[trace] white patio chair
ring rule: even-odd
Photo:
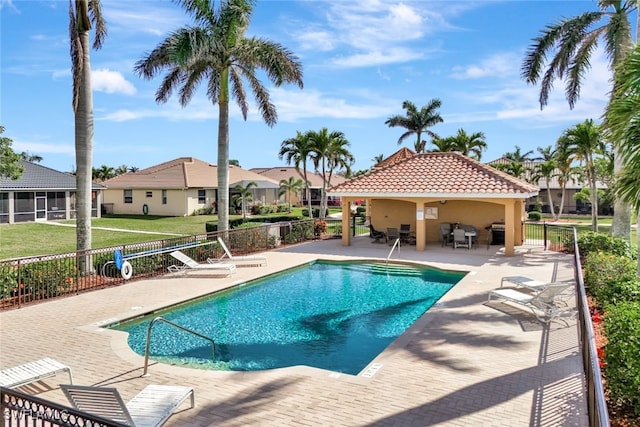
[[[253,255],[247,255],[235,256],[231,253],[226,245],[222,239],[218,235],[217,239],[223,250],[225,254],[221,258],[217,259],[209,258],[207,261],[211,264],[215,264],[227,260],[231,263],[234,264],[253,265],[258,266],[267,264],[267,260],[266,256],[257,254]]]
[[[180,251],[174,251],[169,254],[183,264],[181,265],[170,265],[167,269],[171,272],[177,272],[186,273],[189,271],[205,271],[226,273],[228,275],[235,273],[236,267],[234,264],[218,262],[219,263],[209,263],[203,264],[199,263]]]
[[[69,376],[69,381],[73,383],[71,368],[51,358],[44,358],[39,360],[34,361],[0,371],[0,386],[11,388],[19,387],[25,385],[66,372]]]
[[[511,288],[501,288],[490,291],[488,297],[488,302],[492,301],[492,297],[504,300],[520,308],[528,309],[535,315],[537,319],[545,323],[548,323],[556,319],[565,318],[570,318],[576,315],[576,310],[558,304],[566,295],[569,290],[575,288],[575,284],[550,284],[538,292],[534,293],[524,292]]]
[[[129,402],[125,404],[117,389],[108,387],[97,387],[69,385],[61,384],[60,387],[72,405],[79,410],[130,426],[141,427],[154,427],[163,425],[175,411],[190,396],[190,408],[194,408],[194,393],[192,388],[180,386],[156,385],[150,385],[145,388]]]

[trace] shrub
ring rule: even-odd
[[[314,222],[313,226],[314,232],[314,237],[318,237],[326,233],[327,231],[327,222],[325,221],[319,220]]]
[[[528,213],[528,219],[532,221],[540,221],[542,217],[541,213],[537,211],[532,211]]]
[[[585,259],[590,252],[598,252],[596,251],[608,252],[620,256],[624,256],[635,259],[636,257],[636,253],[631,246],[629,242],[621,238],[611,236],[607,234],[598,232],[588,231],[580,234],[578,238],[578,248],[579,246],[581,256]]]
[[[636,415],[640,415],[640,371],[640,302],[622,302],[614,306],[610,307],[605,317],[604,328],[608,341],[605,350],[604,360],[605,364],[604,371],[611,397],[617,403],[630,406]]]
[[[609,304],[631,299],[636,301],[640,295],[640,286],[637,279],[637,266],[634,260],[626,257],[604,252],[592,252],[587,255],[584,265],[584,280],[590,294],[600,306],[605,306]]]

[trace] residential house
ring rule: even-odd
[[[0,179],[0,223],[16,223],[21,222],[73,219],[77,216],[75,211],[76,201],[76,178],[73,174],[62,172],[34,163],[22,160],[23,172],[20,178],[16,180],[6,178]],[[103,185],[93,183],[92,198],[92,217],[100,217],[100,212],[98,208],[102,195]]]
[[[252,168],[249,170],[269,178],[279,183],[283,180],[288,181],[290,177],[303,180],[302,173],[297,171],[295,167],[273,167],[269,168]],[[311,201],[313,205],[319,205],[320,201],[323,184],[323,179],[321,174],[311,171],[307,171],[307,178],[309,182],[309,186],[311,195]],[[292,194],[290,202],[293,205],[302,206],[307,204],[304,189],[297,194]],[[327,188],[346,182],[346,178],[340,175],[333,174],[330,182]],[[331,196],[328,200],[328,206],[340,206],[340,198]],[[281,199],[284,200],[284,194]]]
[[[192,157],[182,157],[144,169],[117,176],[102,183],[107,187],[104,191],[104,213],[125,214],[144,214],[166,216],[188,216],[201,209],[211,207],[215,209],[217,201],[217,166]],[[245,186],[250,182],[255,182],[258,186],[251,189],[253,202],[271,204],[278,199],[278,183],[266,177],[230,164],[229,169],[229,177],[230,197],[234,194],[234,186],[239,185]]]
[[[351,203],[365,198],[371,223],[377,230],[384,230],[388,227],[399,228],[401,224],[410,224],[410,229],[415,233],[417,250],[425,250],[428,243],[438,242],[440,238],[439,223],[472,225],[481,232],[489,233],[488,229],[498,224],[504,232],[505,254],[513,255],[515,246],[522,244],[524,236],[525,202],[536,195],[540,189],[536,186],[467,157],[454,152],[415,153],[403,148],[368,172],[331,188],[329,194],[336,197],[341,197],[343,218],[348,218]],[[352,238],[349,228],[349,221],[342,221],[342,243],[349,246]]]

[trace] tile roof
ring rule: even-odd
[[[399,150],[374,166],[377,168],[380,168],[411,158],[417,153],[405,147],[404,147]]]
[[[282,180],[287,180],[291,177],[302,179],[301,174],[296,171],[295,167],[273,167],[269,168],[251,168],[250,171],[263,175],[278,182]],[[310,187],[315,188],[321,188],[323,184],[321,175],[309,170],[307,172],[307,177],[311,184]],[[339,175],[333,174],[331,178],[331,185],[337,185],[346,181],[346,178]]]
[[[192,157],[182,157],[140,170],[120,175],[102,183],[109,188],[168,189],[203,188],[217,188],[217,166]],[[231,187],[242,181],[255,181],[259,184],[257,188],[278,186],[278,182],[253,172],[235,166],[229,165],[229,183]]]
[[[29,189],[40,190],[76,190],[76,178],[73,174],[59,171],[34,163],[26,161],[22,161],[23,171],[22,175],[18,180],[13,180],[4,178],[0,179],[0,190],[25,190]],[[101,189],[105,187],[93,182],[93,189]]]
[[[354,178],[329,190],[329,194],[334,196],[379,197],[431,197],[466,198],[470,197],[483,198],[527,198],[535,195],[540,191],[538,187],[460,154],[451,152],[419,153],[383,167],[377,167],[366,174]]]

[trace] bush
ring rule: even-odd
[[[611,397],[616,403],[630,406],[636,415],[640,415],[640,371],[640,302],[622,302],[609,308],[604,319],[604,328],[608,341],[605,347],[604,360],[605,364],[604,371]]]
[[[626,257],[604,252],[592,252],[587,255],[584,265],[584,281],[591,295],[602,308],[610,304],[628,300],[637,300],[640,296],[640,285],[637,278],[637,266],[635,261]]]
[[[320,216],[320,209],[318,208],[312,208],[313,216],[315,218],[319,218]],[[304,208],[302,211],[302,215],[305,217],[309,217],[309,212],[308,208]],[[325,213],[325,217],[327,217],[329,214],[329,210],[327,209]]]
[[[606,252],[620,256],[625,256],[631,258],[636,259],[636,253],[629,243],[625,240],[617,237],[613,237],[607,234],[598,232],[589,231],[580,233],[578,239],[578,245],[581,256],[585,259],[590,252],[595,252],[599,251]]]
[[[532,221],[540,221],[542,217],[541,213],[537,211],[530,211],[528,215],[528,219]]]

